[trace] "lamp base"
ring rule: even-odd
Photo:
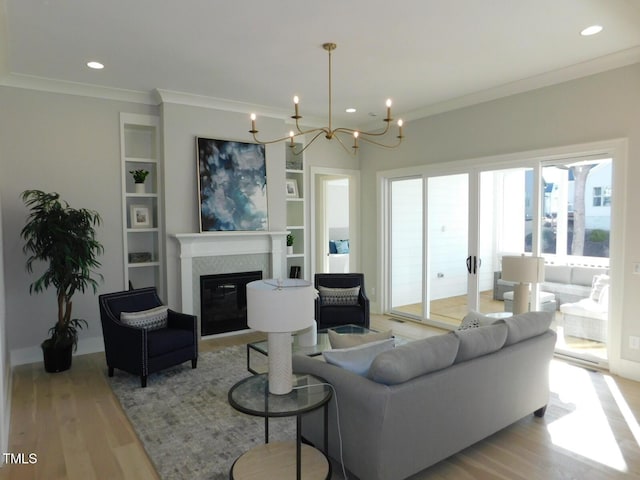
[[[269,370],[268,375],[269,391],[271,394],[282,395],[289,394],[292,390],[292,356],[291,333],[287,332],[283,333],[270,333],[268,335],[268,366]]]
[[[513,308],[513,314],[519,314],[524,313],[528,311],[529,297],[529,284],[520,283],[515,285],[514,291]]]
[[[298,345],[304,347],[309,347],[317,345],[317,322],[313,319],[313,324],[306,329],[300,331],[297,336],[298,338]]]

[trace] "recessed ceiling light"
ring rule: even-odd
[[[356,108],[350,107],[345,110],[348,113],[354,113],[356,112]]]
[[[599,25],[592,25],[582,30],[580,33],[583,36],[589,36],[594,35],[600,33],[603,29],[603,27]]]
[[[96,61],[91,61],[87,63],[87,65],[88,67],[94,69],[103,69],[104,67],[105,66],[101,63]]]

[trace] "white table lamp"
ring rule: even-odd
[[[502,279],[507,281],[518,282],[514,287],[513,314],[518,314],[528,311],[529,295],[529,284],[535,284],[544,281],[544,257],[522,256],[502,256]]]
[[[249,328],[268,333],[268,367],[269,393],[283,395],[292,391],[292,358],[291,332],[309,328],[314,322],[314,305],[315,291],[310,282],[299,279],[267,279],[247,283],[247,318]]]

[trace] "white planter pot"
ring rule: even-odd
[[[287,246],[287,253],[288,255],[292,255],[293,253],[293,246]]]
[[[146,193],[146,188],[144,183],[135,183],[135,193]]]

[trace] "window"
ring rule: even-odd
[[[605,187],[593,187],[593,207],[607,206],[611,206],[611,186]]]

